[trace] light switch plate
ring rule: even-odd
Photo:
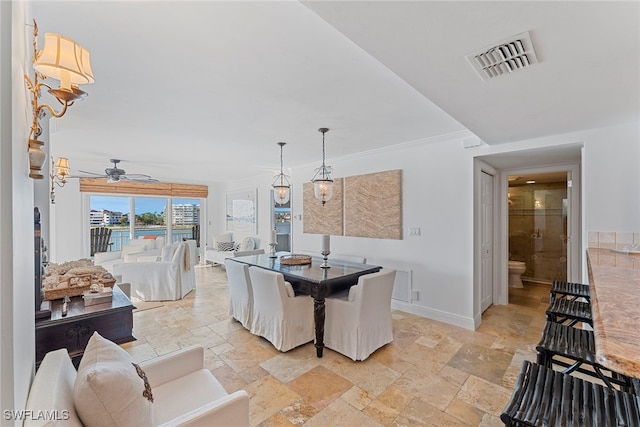
[[[418,227],[409,227],[409,236],[420,236],[421,234],[421,229]]]

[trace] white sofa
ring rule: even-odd
[[[158,256],[139,256],[137,262],[130,262],[118,263],[113,266],[113,274],[120,277],[121,282],[131,283],[131,296],[144,301],[152,301],[175,300],[181,299],[194,289],[196,285],[195,272],[195,267],[197,256],[196,240],[188,240],[184,242],[177,242],[171,245],[165,245]]]
[[[260,249],[261,238],[254,236],[233,235],[230,231],[221,235],[213,237],[213,247],[208,247],[205,251],[205,261],[224,266],[225,259],[241,256],[264,254],[264,249]],[[232,249],[226,250],[220,250],[218,249],[228,245]]]
[[[94,254],[94,264],[101,266],[113,274],[113,265],[126,262],[136,262],[139,256],[160,256],[162,248],[165,244],[165,237],[159,236],[155,239],[146,239],[141,236],[139,238],[132,240],[126,245],[124,245],[120,251],[98,252]]]
[[[189,426],[249,426],[249,397],[246,391],[242,390],[229,394],[208,369],[204,368],[204,349],[199,346],[192,346],[139,364],[147,378],[153,398],[153,403],[149,404],[151,414],[144,414],[129,407],[129,414],[118,414],[121,425]],[[83,426],[82,419],[93,425],[109,425],[115,422],[99,410],[87,414],[86,407],[87,403],[83,401],[80,407],[76,405],[77,399],[89,399],[88,393],[79,394],[77,377],[84,373],[82,362],[77,373],[66,349],[60,349],[46,354],[32,383],[25,410],[34,415],[24,421],[24,426],[61,426],[68,427]],[[92,375],[104,375],[101,386],[108,387],[110,378],[105,378],[104,370],[94,369]],[[113,396],[111,403],[116,406],[119,398],[130,400],[128,396]],[[130,361],[122,363],[122,371],[132,368]],[[51,419],[36,419],[45,410]],[[144,399],[142,392],[136,390],[134,399]],[[135,421],[123,421],[123,416],[131,415]],[[148,415],[150,419],[143,422],[143,415]],[[105,396],[110,400],[106,389]],[[129,376],[137,374],[134,370]]]

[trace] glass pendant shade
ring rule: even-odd
[[[316,169],[316,173],[313,178],[312,181],[314,188],[314,196],[317,200],[321,201],[323,205],[333,197],[333,180],[330,175],[331,171],[331,167],[325,165],[325,133],[330,130],[327,128],[321,128],[317,130],[323,134],[322,145],[322,166]]]
[[[313,181],[314,187],[314,197],[320,201],[324,204],[332,198],[333,192],[333,180],[329,179],[317,179]]]
[[[274,185],[274,201],[280,205],[284,205],[288,203],[290,199],[290,187],[286,185],[280,186],[282,185]]]
[[[283,169],[283,163],[282,156],[283,146],[287,144],[284,142],[280,142],[276,143],[280,146],[280,173],[276,176],[272,186],[274,190],[274,202],[280,205],[284,205],[288,203],[290,199],[290,184],[288,180],[288,176],[284,174]]]

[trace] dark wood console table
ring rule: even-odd
[[[72,297],[68,305],[68,312],[66,316],[62,317],[62,300],[51,301],[51,319],[36,320],[35,327],[36,366],[37,368],[47,352],[62,348],[67,348],[74,364],[77,368],[88,341],[94,331],[118,344],[129,342],[136,339],[133,334],[133,321],[132,310],[136,307],[117,285],[113,287],[113,297],[110,303],[97,304],[85,307],[82,296]]]

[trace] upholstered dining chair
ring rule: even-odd
[[[313,341],[315,336],[313,308],[313,299],[309,296],[295,296],[292,285],[284,280],[284,276],[280,273],[258,267],[250,266],[249,271],[250,279],[254,297],[252,317],[251,332],[256,335],[262,336],[272,343],[276,349],[285,352],[308,342]]]
[[[235,261],[230,258],[225,259],[225,267],[228,281],[229,297],[229,314],[243,325],[246,329],[250,329],[251,325],[253,305],[253,295],[249,272],[249,265]]]
[[[396,271],[392,269],[360,276],[357,284],[351,287],[347,295],[327,297],[325,301],[326,306],[325,329],[324,342],[325,346],[354,360],[366,360],[374,351],[393,340],[391,310],[391,299]]]

